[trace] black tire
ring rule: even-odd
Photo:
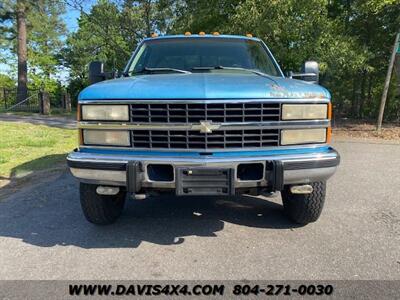
[[[99,195],[96,191],[97,185],[88,184],[80,183],[80,201],[83,212],[85,216],[88,221],[94,224],[101,225],[105,225],[110,224],[116,221],[121,214],[124,206],[126,195],[125,191],[120,190],[118,194],[112,196],[106,195]]]
[[[305,225],[306,224],[317,221],[322,211],[324,204],[325,200],[326,188],[326,182],[317,182],[309,184],[313,187],[313,192],[309,194],[294,194],[290,192],[290,186],[285,186],[283,191],[281,193],[284,207],[284,211],[290,219],[299,224]]]

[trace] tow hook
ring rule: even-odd
[[[98,186],[96,189],[97,194],[102,195],[114,195],[118,194],[120,190],[119,187],[103,186]]]
[[[313,187],[310,185],[295,185],[290,187],[290,190],[292,194],[309,194],[313,192]]]

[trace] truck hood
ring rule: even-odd
[[[133,99],[251,99],[297,99],[301,98],[330,99],[330,93],[324,88],[315,84],[311,84],[298,80],[279,77],[272,77],[268,78],[257,74],[232,72],[233,73],[215,72],[207,73],[177,74],[163,74],[143,75],[109,80],[97,83],[86,88],[80,93],[79,100]]]

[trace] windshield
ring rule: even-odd
[[[177,38],[175,39],[160,39],[147,41],[141,46],[128,69],[129,74],[142,73],[146,70],[171,69],[198,72],[224,70],[222,69],[213,67],[224,67],[241,68],[259,71],[272,76],[282,76],[266,50],[260,42],[252,40],[242,39],[216,38]],[[231,72],[236,70],[230,70]]]

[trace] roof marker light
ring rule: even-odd
[[[201,31],[200,33],[199,31],[199,35],[203,35],[201,36],[205,35],[205,32]]]
[[[251,37],[249,38],[253,37],[253,35],[249,33],[248,34],[247,32],[246,37]]]
[[[151,36],[153,38],[158,37],[158,34],[156,33],[152,33]]]
[[[213,35],[218,36],[221,34],[218,32],[213,32]]]
[[[187,33],[186,31],[184,35],[186,36],[190,36],[191,34],[191,32],[187,31]]]

